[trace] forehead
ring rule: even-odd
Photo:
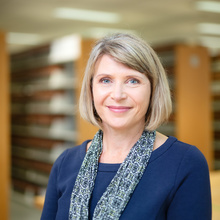
[[[97,61],[95,65],[94,71],[94,75],[101,74],[106,74],[121,73],[136,74],[140,75],[145,76],[145,74],[141,73],[140,72],[133,69],[115,60],[112,56],[108,55],[102,55]]]

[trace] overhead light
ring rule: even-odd
[[[37,34],[21,33],[9,32],[7,36],[7,43],[10,44],[28,45],[35,45],[39,44],[39,43],[41,39],[41,37]]]
[[[55,15],[55,17],[66,19],[78,20],[83,21],[95,22],[106,23],[116,23],[120,21],[120,17],[118,14],[114,13],[98,11],[90,10],[79,9],[71,8],[57,8],[54,13]]]
[[[51,44],[50,49],[49,60],[53,63],[63,62],[76,60],[77,59],[80,57],[81,47],[80,49],[81,44],[81,40],[80,36],[76,35],[70,35],[54,40]]]
[[[220,2],[214,1],[197,1],[196,3],[196,7],[198,10],[205,11],[220,13]]]
[[[220,24],[208,23],[202,23],[198,24],[198,31],[203,34],[207,34],[220,35]]]
[[[211,48],[219,49],[220,47],[220,37],[212,37],[206,36],[203,36],[199,37],[201,44],[204,46]]]

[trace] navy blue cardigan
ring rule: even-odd
[[[195,147],[181,142],[173,137],[169,137],[166,142],[152,153],[149,163],[142,178],[136,188],[130,200],[120,218],[120,220],[147,220],[145,219],[156,220],[211,220],[211,199],[209,173],[207,163],[202,153]],[[41,220],[67,220],[69,211],[70,199],[73,187],[80,167],[86,152],[86,146],[89,140],[80,145],[67,150],[56,160],[51,172],[47,189],[45,203],[42,214]],[[91,220],[96,205],[101,196],[119,168],[120,164],[106,164],[100,163],[92,196],[90,203],[90,207],[89,211]]]

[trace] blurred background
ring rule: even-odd
[[[96,40],[108,34],[116,32],[133,33],[143,38],[154,48],[161,60],[167,72],[173,99],[173,113],[168,122],[158,129],[165,134],[175,136],[182,141],[195,145],[202,151],[206,158],[214,181],[212,185],[215,190],[213,197],[213,219],[219,219],[220,207],[219,191],[220,183],[218,172],[220,168],[220,1],[172,0],[135,0],[91,0],[50,0],[46,1],[18,0],[0,0],[0,129],[1,133],[0,176],[0,207],[1,219],[22,220],[30,219],[34,220],[40,218],[45,193],[50,170],[57,157],[66,149],[81,143],[86,139],[91,139],[97,129],[85,122],[80,118],[77,105],[80,92],[84,69],[92,46]]]

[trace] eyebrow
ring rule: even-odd
[[[107,76],[111,76],[111,74],[103,73],[99,73],[95,75],[92,77],[94,78],[105,76],[106,77]]]
[[[140,78],[144,79],[144,77],[142,77],[142,75],[147,77],[147,76],[141,73],[139,74],[141,75],[136,75],[132,74],[124,76],[127,78],[132,77],[136,78]],[[112,76],[112,74],[104,73],[99,73],[94,76],[96,79],[96,77],[105,76]]]

